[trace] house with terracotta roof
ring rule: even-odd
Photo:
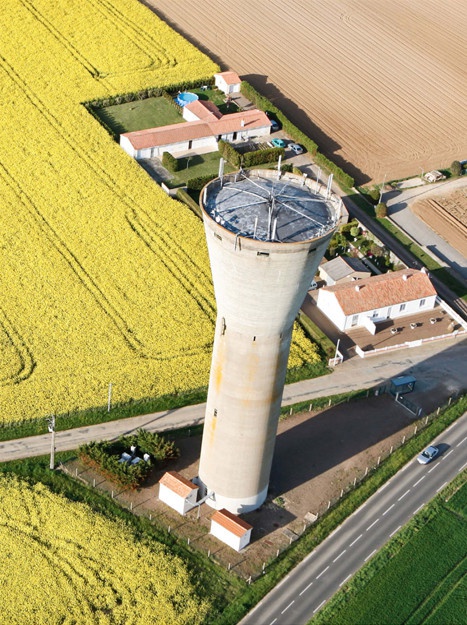
[[[178,512],[183,516],[196,505],[198,493],[198,486],[191,482],[175,471],[169,471],[163,475],[159,482],[159,499]]]
[[[270,120],[262,110],[254,109],[223,115],[215,105],[208,101],[197,100],[183,107],[183,115],[186,121],[165,126],[124,133],[120,135],[120,146],[131,156],[136,159],[162,157],[163,152],[175,153],[199,149],[205,152],[217,150],[217,144],[220,139],[231,142],[239,140],[245,141],[252,137],[269,135],[271,131]]]
[[[339,283],[320,288],[317,299],[317,306],[334,324],[338,329],[344,332],[359,327],[366,327],[371,334],[376,334],[377,323],[390,319],[394,320],[401,317],[431,310],[435,307],[437,294],[425,270],[405,269],[355,281]]]
[[[252,526],[237,516],[225,509],[221,509],[216,511],[211,518],[211,528],[210,533],[229,546],[237,551],[239,551],[249,544],[251,537]]]
[[[241,84],[241,80],[237,73],[232,71],[226,71],[214,74],[215,86],[222,91],[227,95],[240,92]]]
[[[371,272],[359,258],[338,256],[330,261],[322,263],[319,268],[319,276],[326,284],[326,286],[331,286],[337,283],[342,283],[367,278],[371,276]]]

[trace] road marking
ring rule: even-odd
[[[415,487],[416,486],[424,479],[425,479],[426,476],[422,476],[413,486]]]
[[[350,545],[350,547],[354,545],[362,536],[362,534],[360,534]]]
[[[331,567],[327,566],[319,575],[317,575],[316,579],[320,579],[318,578],[320,577]]]
[[[365,562],[371,558],[376,552],[378,550],[374,549],[365,559],[364,562]]]
[[[270,625],[274,625],[275,622],[276,624],[277,619],[276,617],[270,624]]]
[[[339,587],[341,587],[348,581],[351,576],[351,574],[349,574],[339,585]]]
[[[436,490],[436,494],[437,493],[445,487],[448,482],[446,481],[445,483]]]
[[[294,601],[295,600],[291,601],[291,603],[289,603],[289,605],[280,613],[283,614],[291,607],[292,604],[293,606]]]
[[[346,549],[344,549],[333,561],[334,564],[342,555],[346,553]]]
[[[309,583],[311,584],[308,584],[306,588],[299,593],[299,597],[300,596],[303,594],[312,586],[313,582]]]
[[[409,489],[397,500],[400,501],[410,492],[410,489]]]
[[[455,422],[449,426],[445,431],[446,432],[447,432],[454,427],[454,425],[458,422]]]
[[[465,464],[460,468],[458,472],[460,472],[464,470],[464,469],[467,465],[467,463],[463,463]]]
[[[392,532],[389,536],[390,538],[401,529],[401,524],[399,527]]]
[[[367,531],[371,529],[379,520],[379,518],[375,520],[366,530]]]
[[[418,507],[413,514],[414,515],[415,515],[423,508],[425,504],[424,503]]]
[[[439,462],[437,462],[429,471],[428,469],[428,473],[431,473],[439,464]]]
[[[458,447],[462,444],[464,443],[467,438],[467,437],[463,437],[465,438],[457,444],[456,447]]]
[[[326,600],[323,600],[319,605],[313,612],[314,615],[326,602]]]
[[[383,516],[387,514],[395,505],[396,504],[392,504],[383,514]]]

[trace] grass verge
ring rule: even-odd
[[[463,621],[463,611],[456,597],[467,572],[467,535],[465,531],[465,496],[467,492],[466,472],[460,475],[413,519],[366,565],[329,602],[310,622],[317,625],[356,625],[369,622],[414,625],[431,621],[439,623],[444,622],[435,617],[440,608],[445,611],[449,603],[450,619],[445,622],[459,623]],[[453,500],[459,497],[464,499],[464,507],[462,513],[451,507],[450,498],[454,492]]]
[[[463,414],[467,409],[467,397],[464,396],[440,412],[427,427],[414,436],[403,446],[398,449],[377,468],[369,473],[367,478],[356,489],[349,492],[314,525],[309,528],[304,534],[265,569],[265,573],[254,582],[236,599],[230,603],[220,618],[209,619],[211,625],[235,625],[294,567],[373,494],[389,479],[393,476],[426,445]]]

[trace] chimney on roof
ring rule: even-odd
[[[243,118],[241,121],[241,127],[244,127],[245,126],[245,122]]]
[[[408,280],[408,276],[407,274],[403,274],[403,276],[402,276],[404,281],[407,281]]]
[[[356,284],[355,287],[355,291],[358,291],[356,292],[360,291],[360,287],[361,289],[360,285]]]

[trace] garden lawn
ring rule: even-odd
[[[184,122],[185,121],[177,109],[169,103],[165,97],[151,97],[144,99],[118,104],[102,108],[96,108],[95,113],[107,126],[117,134],[158,127]]]
[[[467,485],[465,484],[449,502],[435,503],[438,507],[436,513],[432,514],[429,521],[417,531],[412,532],[409,540],[390,558],[390,550],[386,551],[388,560],[383,567],[376,570],[375,561],[371,562],[357,575],[369,581],[359,583],[360,589],[350,586],[347,598],[341,594],[341,599],[333,609],[332,602],[312,623],[332,623],[336,625],[359,625],[363,623],[377,623],[381,625],[418,625],[422,623],[433,625],[460,624],[465,622],[465,603],[467,563],[466,501],[467,497]]]
[[[173,188],[186,185],[187,181],[191,179],[210,175],[217,176],[219,171],[220,153],[217,151],[203,154],[194,154],[188,157],[181,157],[179,160],[181,169],[173,174],[173,178],[165,182],[168,186]],[[224,172],[229,173],[235,171],[235,168],[225,161],[224,166]]]

